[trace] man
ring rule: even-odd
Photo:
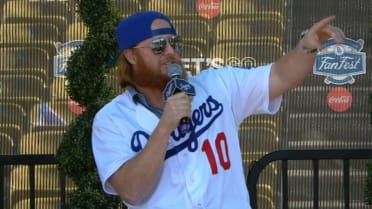
[[[207,69],[193,77],[183,71],[181,77],[195,88],[195,97],[182,92],[176,93],[164,100],[163,95],[164,88],[170,80],[167,71],[169,64],[181,64],[179,53],[179,39],[169,18],[159,12],[138,12],[119,22],[116,32],[116,36],[120,52],[118,64],[119,80],[125,91],[106,105],[96,114],[92,129],[92,143],[95,160],[105,192],[119,195],[128,208],[174,209],[178,208],[191,209],[195,208],[218,209],[250,209],[248,195],[243,172],[237,131],[241,122],[247,117],[254,114],[275,114],[280,107],[281,95],[288,90],[300,84],[311,70],[314,61],[316,49],[320,49],[323,42],[332,37],[338,43],[342,42],[344,35],[342,31],[329,25],[336,17],[330,16],[313,25],[299,42],[298,46],[273,64],[250,69],[235,68],[227,66],[217,70]],[[180,119],[189,117],[191,130],[183,136],[178,129]]]

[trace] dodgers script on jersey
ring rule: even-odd
[[[249,197],[244,177],[238,134],[238,129],[241,122],[247,117],[254,114],[275,114],[280,107],[281,97],[269,102],[268,89],[269,75],[271,65],[261,67],[246,69],[229,67],[229,66],[216,70],[212,69],[205,70],[195,76],[188,75],[187,79],[195,88],[196,95],[192,101],[191,130],[184,136],[179,133],[177,129],[172,132],[168,142],[166,155],[160,179],[157,187],[148,200],[141,205],[134,205],[125,204],[132,209],[173,209],[177,208],[192,209],[196,208],[213,209],[249,209]],[[117,194],[106,180],[124,163],[139,153],[145,146],[149,137],[159,121],[158,117],[141,104],[133,102],[130,94],[126,91],[114,99],[98,112],[93,123],[92,145],[96,163],[105,193]]]

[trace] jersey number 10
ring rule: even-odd
[[[224,170],[228,170],[229,169],[231,165],[229,157],[228,148],[228,146],[225,134],[221,131],[217,136],[215,140],[215,146],[217,151],[219,163]],[[205,152],[209,162],[211,169],[213,175],[217,174],[218,172],[215,154],[213,151],[212,146],[209,141],[210,140],[205,140],[203,143],[202,147],[202,151]]]

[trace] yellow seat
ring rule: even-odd
[[[277,38],[276,42],[280,42],[284,37],[284,27],[283,23],[274,16],[264,16],[247,15],[243,16],[238,16],[223,18],[217,23],[216,28],[216,42],[225,41],[244,41],[248,40],[252,38],[257,38],[264,37],[269,35]]]
[[[78,21],[79,22],[74,22],[68,25],[66,33],[66,42],[76,40],[84,40],[86,37],[88,32],[88,28],[85,24],[84,22]]]
[[[49,76],[51,75],[51,58],[46,50],[45,50],[40,47],[14,47],[10,46],[8,47],[0,47],[1,56],[0,59],[0,71],[8,71],[10,74],[10,70],[15,69],[40,69],[44,70],[45,74]],[[2,75],[6,75],[8,73],[2,73]]]
[[[139,11],[140,11],[143,9],[140,0],[114,0],[114,5],[118,8],[120,12],[123,16],[127,16],[132,13]]]
[[[149,0],[147,3],[147,10],[152,10],[161,12],[165,14],[171,18],[172,19],[175,17],[192,17],[192,16],[196,17],[199,15],[196,13],[195,6],[195,2],[193,1],[177,0],[161,0],[163,1],[155,0]]]
[[[244,15],[248,15],[254,13],[263,13],[267,12],[278,13],[276,14],[281,15],[285,14],[285,12],[287,5],[287,0],[236,0],[232,1],[228,0],[222,0],[221,3],[221,12],[222,16],[237,15],[239,16]]]
[[[48,24],[52,25],[56,27],[59,33],[63,33],[66,31],[67,27],[68,21],[66,17],[58,16],[39,16],[23,17],[13,16],[11,17],[4,17],[3,19],[3,23],[14,24],[32,24],[37,25]]]
[[[31,96],[7,96],[5,97],[1,97],[0,99],[0,103],[11,103],[16,104],[21,106],[24,111],[26,115],[30,114],[31,109],[37,104],[40,104],[43,98]]]
[[[0,124],[14,124],[18,125],[23,128],[26,124],[27,123],[26,118],[27,115],[26,114],[24,110],[20,105],[12,103],[0,103]]]
[[[35,165],[35,197],[41,199],[60,198],[60,174],[58,169],[58,165]],[[25,165],[19,165],[12,170],[10,174],[9,181],[10,188],[9,194],[10,192],[9,200],[11,208],[16,207],[17,203],[20,204],[25,204],[19,202],[23,201],[27,202],[30,194],[29,168]],[[72,191],[75,187],[71,179],[66,177],[66,192]]]
[[[0,131],[0,155],[13,155],[14,153],[14,143],[12,137],[6,133],[4,133]]]
[[[69,6],[67,1],[37,1],[11,0],[6,2],[2,10],[2,19],[3,23],[17,23],[40,24],[45,23],[52,24],[56,26],[61,33],[66,30],[67,23],[69,20],[70,13]]]
[[[235,1],[227,0],[222,0],[221,3],[221,13],[223,16],[228,15],[245,15],[256,12],[255,11],[255,5],[253,1],[251,0],[233,0]]]
[[[258,208],[273,209],[277,208],[275,206],[275,204],[273,198],[274,197],[266,196],[268,195],[258,194],[257,197],[258,201],[257,206],[258,204]]]
[[[0,38],[0,42],[9,43],[14,43],[33,42],[35,41],[56,42],[60,41],[60,32],[56,26],[52,24],[46,22],[40,23],[10,23],[4,22],[6,23],[1,24],[0,31],[1,36]]]
[[[52,130],[48,130],[34,131],[32,130],[28,133],[23,135],[19,144],[19,154],[56,154],[59,146],[63,139],[63,137],[64,131]]]
[[[16,154],[18,152],[17,148],[17,144],[18,144],[23,134],[22,126],[17,124],[11,123],[0,123],[0,133],[5,134],[10,137],[12,146],[12,152]],[[8,143],[7,141],[6,143]]]
[[[223,63],[220,64],[225,66],[225,64],[242,67],[248,67],[257,66],[274,62],[275,61],[284,54],[284,50],[280,44],[276,43],[277,39],[274,37],[262,37],[262,38],[247,40],[248,41],[230,42],[223,42],[217,43],[212,46],[209,57],[213,59],[220,59]]]
[[[68,80],[62,77],[55,77],[51,86],[51,88],[52,98],[55,100],[66,100],[68,99],[68,95],[66,87],[67,81]]]
[[[0,68],[0,71],[1,75],[5,75],[9,76],[16,75],[14,76],[21,75],[32,75],[41,78],[48,86],[48,84],[50,81],[50,77],[52,76],[47,68],[28,67],[25,68],[21,67],[17,67],[13,68]]]
[[[0,26],[0,42],[2,47],[8,47],[12,48],[16,47],[33,48],[40,48],[46,51],[49,57],[53,57],[56,53],[56,44],[64,41],[65,34],[63,33],[66,31],[59,31],[56,25],[48,23],[42,23],[38,24],[32,23],[2,23]]]
[[[0,77],[0,79],[2,86],[2,95],[9,97],[30,96],[34,97],[43,98],[45,99],[48,98],[48,91],[47,86],[43,80],[39,77],[30,75],[5,75]]]
[[[277,132],[276,131],[269,128],[261,127],[243,127],[239,129],[239,136],[241,143],[241,147],[246,151],[257,151],[270,152],[279,149],[279,136]]]
[[[58,197],[37,197],[39,198],[35,198],[35,208],[40,209],[57,209],[62,208],[61,199]],[[15,204],[12,208],[13,209],[29,209],[30,207],[30,199],[26,198],[28,199],[24,199],[17,202]]]
[[[208,48],[209,42],[211,35],[212,27],[211,27],[209,22],[203,19],[187,18],[176,18],[172,20],[172,23],[176,29],[178,36],[179,34],[183,42],[188,43],[189,43],[203,47]]]
[[[68,1],[33,1],[15,0],[11,0],[5,2],[3,9],[3,17],[31,17],[52,16],[69,17],[70,14],[69,3]]]

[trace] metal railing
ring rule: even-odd
[[[55,157],[55,155],[49,154],[44,154],[42,155],[0,155],[0,196],[0,206],[4,206],[5,202],[4,197],[6,196],[3,189],[5,184],[4,179],[4,174],[5,166],[14,165],[27,165],[29,169],[28,168],[29,186],[30,189],[29,194],[29,209],[35,209],[35,165],[45,165],[49,164],[50,165],[57,164]],[[59,171],[60,180],[59,185],[60,189],[61,209],[65,209],[66,185],[65,176],[63,172]]]
[[[288,209],[288,161],[292,161],[311,160],[313,168],[313,208],[318,209],[319,207],[319,160],[343,160],[343,183],[344,209],[350,209],[350,193],[349,189],[350,177],[350,167],[349,160],[368,159],[372,159],[372,149],[338,149],[336,150],[289,150],[275,151],[264,156],[251,164],[247,177],[247,185],[250,195],[251,206],[253,209],[257,209],[257,183],[262,170],[273,161],[281,161],[281,179],[282,183],[281,204],[282,204],[280,208],[284,209]]]
[[[350,150],[346,149],[341,150],[285,150],[272,152],[251,164],[247,177],[247,184],[250,196],[251,205],[253,209],[257,209],[257,183],[262,170],[273,161],[281,161],[281,180],[283,184],[281,198],[282,196],[282,204],[281,208],[286,209],[288,208],[288,176],[287,172],[288,168],[288,161],[311,160],[313,167],[313,203],[314,209],[319,209],[319,160],[343,160],[343,173],[344,199],[345,209],[350,208],[350,193],[349,189],[350,175],[350,168],[349,161],[359,159],[372,159],[372,149],[354,149]],[[55,155],[0,155],[0,177],[4,176],[5,166],[14,165],[27,165],[29,169],[28,178],[29,176],[29,200],[30,198],[29,207],[31,209],[35,209],[35,165],[56,164]],[[59,185],[60,189],[61,209],[65,208],[66,192],[66,188],[65,175],[61,171],[59,171],[60,179]],[[0,189],[0,205],[4,205],[4,190]],[[3,188],[5,183],[4,178],[0,178],[0,188]]]

